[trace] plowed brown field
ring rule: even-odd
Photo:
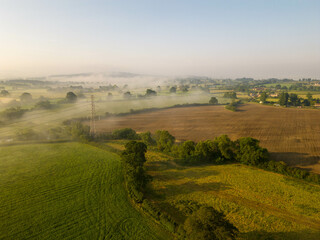
[[[161,129],[167,130],[179,140],[192,140],[196,141],[210,139],[223,134],[227,134],[230,138],[235,139],[241,137],[251,137],[259,139],[262,146],[268,149],[273,159],[284,161],[291,165],[309,169],[320,174],[320,110],[274,107],[255,104],[247,104],[240,107],[238,112],[232,112],[227,110],[222,106],[209,106],[178,108],[167,109],[154,112],[138,114],[102,120],[97,122],[97,127],[98,131],[109,131],[120,128],[129,127],[134,129],[139,132],[150,130],[152,132]]]

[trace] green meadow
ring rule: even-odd
[[[225,213],[228,220],[236,226],[241,232],[240,239],[315,239],[319,239],[320,235],[320,186],[312,184],[278,174],[238,164],[216,165],[208,165],[193,167],[181,167],[162,154],[156,159],[157,153],[148,153],[148,172],[153,178],[148,198],[156,203],[163,211],[167,211],[178,223],[183,223],[186,218],[186,210],[189,206],[184,203],[207,205]]]
[[[0,161],[0,239],[169,239],[172,237],[168,233],[133,207],[128,199],[124,186],[119,156],[101,149],[85,144],[68,142],[70,143],[40,144],[31,144],[0,147],[1,156]]]

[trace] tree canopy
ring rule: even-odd
[[[149,97],[152,96],[156,96],[157,94],[157,92],[151,89],[147,89],[146,92],[146,94],[145,95]]]
[[[66,96],[66,98],[67,102],[72,103],[73,103],[77,101],[77,95],[72,92],[68,92]]]
[[[155,138],[157,145],[158,149],[161,151],[170,152],[173,145],[175,141],[175,137],[171,135],[168,131],[164,130],[157,130],[155,134]]]
[[[30,93],[24,92],[20,97],[20,101],[25,102],[33,100],[32,99],[32,95]]]
[[[264,103],[266,102],[267,98],[267,93],[266,92],[262,92],[260,96],[260,101]]]
[[[288,104],[289,94],[286,92],[281,92],[279,96],[279,104],[282,106],[286,106]]]
[[[1,90],[0,95],[1,96],[5,97],[10,95],[10,93],[6,90]]]
[[[125,149],[122,153],[122,159],[124,166],[125,176],[126,180],[126,184],[128,191],[129,195],[133,198],[133,200],[139,203],[143,202],[143,193],[145,189],[146,185],[150,179],[144,170],[143,166],[146,161],[145,154],[147,150],[147,146],[144,143],[135,141],[130,141],[125,145]]]
[[[236,160],[242,163],[250,165],[256,165],[260,163],[265,162],[267,161],[269,156],[268,153],[267,149],[259,147],[259,140],[253,138],[247,137],[243,137],[238,139],[235,143],[236,147]]]
[[[139,138],[139,137],[136,132],[136,131],[130,128],[124,128],[122,129],[118,129],[113,131],[112,134],[112,135],[114,139],[125,139],[134,140]]]
[[[209,104],[215,105],[218,104],[218,99],[215,97],[211,97],[210,101],[209,99]]]
[[[153,139],[150,131],[148,131],[146,132],[140,133],[139,135],[143,143],[144,143],[148,146],[154,145],[156,143],[154,139]]]
[[[176,93],[176,87],[171,87],[169,91],[171,92],[169,93]]]
[[[214,208],[210,207],[201,207],[201,208],[188,217],[184,223],[184,227],[186,238],[190,240],[235,240],[238,233],[238,229],[228,221],[226,219],[223,213],[218,212]]]

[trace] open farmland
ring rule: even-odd
[[[25,129],[32,129],[39,132],[44,132],[50,129],[61,125],[62,121],[74,118],[90,118],[91,110],[90,94],[87,94],[87,99],[79,99],[76,103],[60,104],[55,105],[52,109],[34,109],[25,113],[22,118],[10,120],[10,122],[1,119],[1,112],[8,108],[0,104],[0,142],[5,142],[15,137],[17,132],[19,132]],[[107,100],[107,93],[99,93],[91,93],[95,96],[96,102],[95,104],[97,116],[105,116],[106,112],[114,114],[130,112],[130,110],[137,110],[145,108],[150,108],[154,107],[159,108],[168,107],[176,104],[195,103],[207,103],[209,100],[211,95],[203,94],[180,94],[164,96],[162,95],[156,97],[139,99],[137,98],[127,99],[123,99],[122,95],[117,95],[111,100]],[[36,100],[23,106],[23,108],[30,109],[40,100]],[[58,101],[60,96],[58,92],[54,99],[49,99],[53,105]],[[9,101],[6,99],[0,98],[0,102]],[[40,92],[45,96],[47,96],[45,91]],[[5,122],[5,124],[1,124],[1,120]],[[214,95],[219,97],[219,94]],[[66,92],[62,94],[65,96]]]
[[[194,167],[187,167],[177,166],[174,162],[163,159],[158,161],[148,157],[147,166],[148,172],[153,178],[152,185],[153,191],[147,196],[164,211],[169,212],[178,223],[183,223],[186,217],[187,209],[191,207],[193,203],[211,206],[217,210],[225,213],[228,220],[240,230],[241,234],[240,239],[249,239],[253,240],[266,239],[318,240],[320,235],[320,208],[319,204],[320,192],[320,187],[295,179],[274,173],[238,164],[216,165],[209,165]]]
[[[105,119],[97,122],[97,129],[100,131],[109,131],[120,128],[130,127],[139,132],[150,130],[152,132],[161,129],[167,130],[179,140],[192,140],[196,141],[210,139],[223,134],[229,135],[232,139],[236,139],[240,137],[252,137],[260,140],[262,146],[267,148],[271,153],[272,158],[276,160],[281,160],[291,165],[309,169],[320,174],[320,111],[318,110],[291,108],[280,108],[255,104],[245,104],[239,108],[239,111],[235,112],[228,111],[222,106],[205,106],[167,109],[154,112],[130,115],[129,116]]]
[[[147,218],[135,209],[128,200],[126,191],[123,184],[123,179],[120,162],[118,155],[88,145],[77,143],[60,143],[58,144],[34,144],[0,147],[1,156],[0,163],[0,239],[170,239],[170,236],[151,220]]]

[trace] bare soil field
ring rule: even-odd
[[[128,127],[135,129],[138,132],[149,131],[153,132],[160,129],[167,130],[179,140],[192,140],[196,141],[210,139],[223,134],[227,134],[232,140],[242,137],[252,137],[260,140],[262,146],[268,149],[273,160],[281,160],[291,165],[306,168],[316,173],[320,173],[320,110],[289,108],[283,108],[253,104],[246,104],[241,106],[237,112],[232,112],[227,110],[222,106],[209,106],[177,108],[161,110],[154,112],[138,114],[101,120],[96,123],[98,131],[110,131],[121,128]]]

